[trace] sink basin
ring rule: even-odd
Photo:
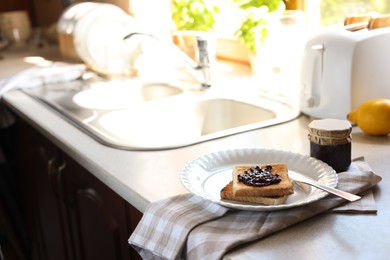
[[[22,90],[31,96],[51,105],[61,110],[83,110],[87,111],[100,110],[117,110],[139,105],[149,101],[161,99],[180,94],[184,91],[177,87],[168,84],[156,83],[142,84],[136,81],[119,79],[117,80],[109,81],[98,79],[83,81],[77,81],[57,84],[31,89]]]
[[[176,95],[182,93],[181,89],[165,84],[149,84],[141,86],[135,86],[129,82],[118,81],[120,82],[112,82],[109,85],[107,82],[95,84],[90,88],[79,92],[73,96],[73,102],[74,102],[81,107],[89,109],[102,109],[106,110],[111,109],[119,109],[140,104],[146,101],[154,100]]]
[[[110,133],[112,140],[119,144],[126,144],[131,147],[156,148],[167,148],[181,146],[243,131],[254,124],[275,119],[277,115],[272,111],[260,107],[229,99],[221,99],[216,98],[205,100],[185,100],[176,100],[172,101],[168,104],[153,104],[134,109],[127,109],[109,113],[100,118],[98,123],[104,133]]]
[[[72,87],[68,84],[43,87],[24,91],[31,96],[44,103],[62,115],[72,123],[103,144],[121,149],[136,150],[155,150],[176,148],[268,126],[288,121],[297,117],[299,113],[298,109],[288,104],[256,95],[245,96],[236,94],[220,95],[212,91],[190,91],[166,84],[150,84],[144,85],[130,84],[111,82],[90,83],[80,82]]]

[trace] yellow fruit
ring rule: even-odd
[[[355,110],[351,112],[347,115],[347,119],[353,123],[357,124],[364,132],[370,135],[386,135],[390,133],[390,99],[374,99],[366,102],[362,104]]]

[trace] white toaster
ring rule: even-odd
[[[325,118],[346,119],[346,115],[365,101],[380,98],[390,98],[390,27],[371,30],[365,29],[354,31],[347,30],[346,27],[330,27],[321,30],[316,34],[309,37],[305,47],[302,61],[301,76],[300,108],[302,112],[316,118]]]

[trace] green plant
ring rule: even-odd
[[[262,44],[268,35],[266,16],[268,12],[267,8],[260,7],[258,8],[252,8],[247,11],[249,11],[241,25],[239,29],[236,31],[235,36],[242,41],[251,53],[257,53],[257,48],[262,45]]]
[[[247,12],[247,14],[245,18],[241,24],[240,28],[236,31],[235,36],[242,41],[251,53],[255,54],[258,50],[257,48],[262,46],[265,40],[268,35],[267,25],[267,21],[266,17],[269,12],[275,11],[279,9],[282,2],[282,0],[232,0],[237,3],[239,7]]]
[[[278,10],[279,7],[282,0],[232,0],[237,3],[240,8],[246,10],[252,8],[258,8],[264,6],[268,7],[269,12],[275,11]],[[286,0],[284,1],[288,1],[290,0]]]
[[[177,30],[192,30],[203,31],[207,32],[210,31],[214,31],[214,28],[219,10],[218,6],[209,0],[175,0],[172,5],[172,19],[175,25]]]

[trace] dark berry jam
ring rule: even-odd
[[[348,120],[328,119],[322,119],[320,120],[313,120],[309,125],[309,132],[308,137],[310,141],[310,155],[313,157],[323,161],[333,168],[338,173],[347,170],[351,162],[351,143],[352,139],[351,135],[352,127]]]
[[[272,174],[272,167],[271,165],[267,165],[264,169],[258,166],[253,167],[246,171],[242,174],[238,175],[238,180],[239,182],[243,182],[245,185],[259,187],[264,186],[268,186],[274,184],[280,183],[281,181],[278,174]]]
[[[342,144],[336,145],[320,145],[314,142],[310,142],[310,150],[311,156],[323,161],[333,168],[337,173],[341,172],[346,171],[351,163],[351,143]]]

